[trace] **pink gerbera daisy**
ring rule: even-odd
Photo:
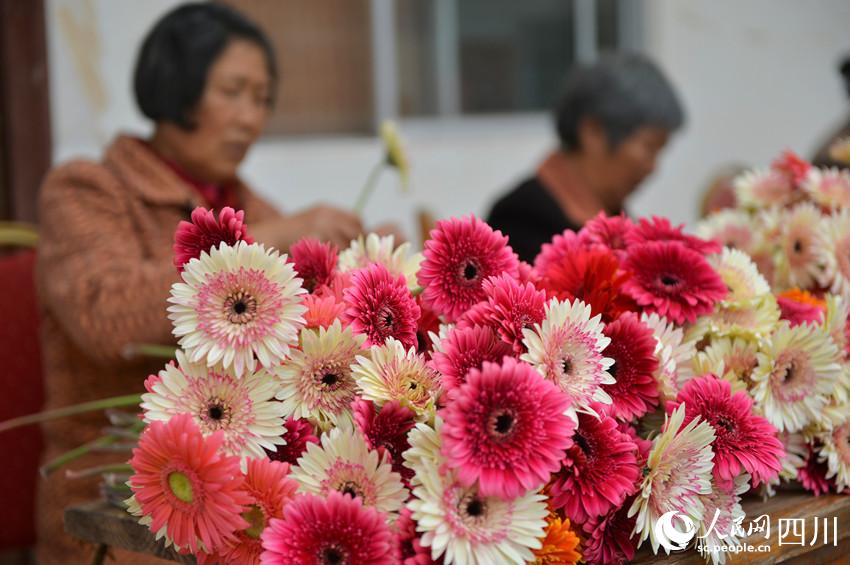
[[[608,371],[617,381],[613,384],[601,385],[612,399],[612,404],[608,410],[610,415],[620,421],[630,421],[640,417],[653,410],[659,403],[659,391],[654,375],[658,367],[658,359],[655,354],[656,341],[652,330],[640,321],[635,313],[627,312],[611,323],[604,326],[603,333],[612,340],[602,353],[615,361]]]
[[[431,351],[433,346],[431,333],[438,334],[440,327],[440,320],[438,315],[431,309],[422,302],[420,294],[417,298],[417,303],[420,308],[420,316],[417,325],[417,352],[423,354]]]
[[[401,275],[393,277],[383,265],[374,263],[352,274],[352,286],[345,290],[344,297],[346,307],[345,316],[355,333],[366,335],[366,346],[383,345],[387,337],[393,337],[402,343],[406,349],[417,345],[417,322],[420,315],[419,307],[408,289],[405,277]]]
[[[721,278],[700,253],[687,248],[679,242],[649,242],[631,248],[623,268],[633,273],[631,278],[625,283],[625,290],[649,313],[656,313],[666,317],[675,323],[694,322],[698,316],[711,313],[715,304],[726,296],[727,289]]]
[[[488,327],[482,326],[461,327],[452,329],[446,338],[440,342],[439,348],[433,352],[431,364],[442,376],[441,383],[443,388],[451,393],[466,382],[467,376],[472,369],[481,369],[485,361],[499,362],[506,356],[510,356],[514,353],[508,344],[498,339],[494,331]]]
[[[194,258],[199,258],[202,252],[206,252],[222,243],[233,245],[242,240],[252,244],[254,240],[247,234],[247,227],[244,223],[244,211],[235,211],[229,207],[224,207],[220,212],[217,221],[213,211],[198,206],[191,212],[191,222],[180,221],[174,236],[174,257],[173,262],[178,272],[182,272],[185,264]]]
[[[637,540],[631,535],[637,518],[628,516],[628,511],[634,500],[634,496],[629,496],[621,506],[611,508],[607,513],[588,519],[583,526],[585,537],[583,556],[587,563],[591,563],[595,565],[623,565],[633,559],[637,548]]]
[[[808,453],[803,466],[797,470],[797,478],[805,489],[817,496],[835,491],[835,480],[826,478],[829,471],[826,461],[820,461],[816,452],[811,444],[807,444]]]
[[[343,302],[337,301],[333,295],[321,296],[314,294],[309,294],[304,297],[303,304],[307,309],[304,315],[306,328],[310,329],[327,328],[333,324],[335,320],[344,318],[344,314],[346,307]]]
[[[407,434],[416,424],[416,415],[414,411],[403,405],[397,400],[386,402],[377,412],[374,402],[368,400],[358,399],[351,403],[355,423],[365,439],[368,447],[377,451],[383,457],[386,452],[394,470],[401,476],[406,485],[413,476],[413,471],[404,465],[402,454],[410,448]]]
[[[799,156],[790,150],[784,150],[771,164],[771,169],[784,174],[792,182],[794,186],[799,186],[805,179],[811,166],[809,162]]]
[[[286,431],[283,437],[285,441],[285,445],[278,445],[276,451],[266,451],[270,459],[288,463],[294,465],[306,450],[309,443],[319,443],[312,424],[307,419],[290,417],[285,422]]]
[[[469,307],[485,298],[482,283],[488,277],[505,273],[514,278],[518,277],[518,257],[508,245],[508,238],[473,215],[460,219],[454,218],[437,222],[436,227],[430,233],[431,238],[425,242],[424,257],[418,276],[419,285],[424,288],[423,300],[437,312],[444,315],[450,320],[455,320]]]
[[[623,504],[627,496],[634,491],[640,472],[637,462],[638,448],[628,435],[620,431],[615,420],[603,414],[599,417],[580,413],[578,425],[573,434],[573,445],[567,451],[563,466],[550,487],[553,505],[557,508],[562,508],[567,517],[578,523],[583,523],[590,518],[602,515]]]
[[[338,259],[338,251],[335,245],[328,242],[324,243],[314,238],[303,238],[291,246],[289,250],[291,260],[294,264],[298,276],[302,278],[304,288],[311,292],[330,283],[335,273]]]
[[[223,562],[245,564],[259,564],[262,551],[261,536],[270,520],[283,518],[283,507],[297,495],[298,483],[287,477],[289,470],[288,464],[266,459],[252,459],[248,462],[244,489],[251,498],[246,511],[241,516],[249,523],[248,527],[237,532],[237,543],[226,549],[219,552]]]
[[[527,491],[539,488],[548,480],[551,473],[558,470],[564,452],[571,444],[570,440],[575,424],[565,413],[570,400],[552,383],[544,379],[529,365],[506,358],[501,365],[485,362],[482,371],[471,370],[466,382],[457,392],[456,398],[441,412],[444,422],[442,429],[443,445],[441,450],[451,468],[456,469],[458,480],[467,487],[478,481],[481,495],[513,499]]]
[[[517,355],[525,351],[522,333],[523,329],[530,329],[535,324],[542,323],[545,313],[546,293],[538,290],[530,283],[520,284],[515,279],[505,275],[497,277],[491,277],[484,281],[483,287],[488,299],[490,325],[494,327],[503,341],[511,345]]]
[[[715,436],[712,446],[714,453],[714,477],[721,481],[731,481],[743,471],[750,473],[754,486],[774,479],[782,468],[781,461],[786,452],[777,436],[777,431],[765,418],[754,413],[752,398],[744,391],[732,394],[730,383],[711,374],[687,381],[675,400],[667,402],[667,414],[671,414],[682,403],[685,407],[685,425],[696,417],[707,422],[714,428]]]
[[[374,508],[364,507],[359,499],[331,491],[327,498],[310,495],[299,496],[284,508],[284,519],[274,519],[263,533],[262,541],[265,551],[262,557],[262,565],[285,565],[298,564],[311,565],[344,563],[354,565],[391,565],[394,561],[392,538],[385,516]]]
[[[401,565],[436,565],[443,562],[443,560],[436,561],[431,558],[431,549],[422,545],[420,537],[416,531],[416,523],[413,519],[411,510],[404,508],[400,513],[400,515],[394,527],[395,531],[394,537],[395,551],[399,557]]]
[[[586,242],[574,231],[568,229],[558,235],[555,235],[550,243],[544,243],[539,254],[535,257],[534,266],[535,270],[541,274],[546,272],[550,265],[562,262],[564,258],[574,253],[578,250],[583,249],[587,247]]]
[[[604,212],[600,212],[597,216],[585,224],[580,234],[581,238],[592,245],[603,247],[615,253],[619,258],[625,255],[628,234],[634,229],[634,224],[628,217],[623,214],[608,217]]]
[[[814,296],[808,292],[800,290],[795,288],[777,295],[777,303],[780,309],[781,315],[781,319],[789,321],[791,327],[809,323],[817,325],[821,324],[826,314],[826,302]]]
[[[719,253],[722,248],[716,241],[703,239],[699,237],[686,234],[683,231],[684,225],[673,226],[667,218],[654,216],[650,219],[641,218],[638,225],[628,233],[627,240],[629,246],[638,245],[655,241],[676,241],[681,243],[686,247],[704,255],[711,253]]]
[[[238,456],[223,456],[219,452],[224,440],[222,431],[205,438],[189,414],[180,414],[165,423],[158,421],[151,423],[142,436],[130,462],[134,472],[129,482],[144,517],[151,518],[150,529],[154,532],[165,531],[166,537],[179,547],[208,553],[220,550],[236,540],[235,532],[250,525],[241,517],[244,507],[252,501],[242,488],[244,483]]]

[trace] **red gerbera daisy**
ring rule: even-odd
[[[557,386],[541,377],[530,365],[506,357],[501,365],[485,362],[482,371],[472,370],[452,401],[441,411],[444,421],[442,429],[442,452],[464,486],[470,486],[478,482],[480,495],[511,499],[545,484],[552,473],[558,469],[565,450],[571,445],[570,438],[576,423],[565,413],[570,403],[568,397]]]
[[[542,322],[545,316],[545,310],[546,296],[545,292],[538,290],[530,283],[521,284],[505,274],[498,277],[491,277],[484,281],[483,286],[490,307],[488,313],[491,327],[494,327],[503,341],[511,345],[515,354],[519,355],[526,350],[522,342],[523,338],[522,331]]]
[[[419,285],[424,288],[423,300],[437,312],[444,315],[451,321],[456,319],[472,305],[484,299],[483,282],[487,277],[506,273],[514,278],[518,277],[518,258],[507,243],[509,239],[473,215],[459,219],[454,218],[438,222],[430,234],[430,239],[425,242],[424,257],[418,276]]]
[[[346,306],[345,317],[355,333],[366,335],[366,346],[383,345],[387,337],[393,337],[403,344],[405,349],[417,346],[417,324],[420,314],[420,309],[408,288],[404,275],[393,277],[384,265],[373,263],[367,267],[355,271],[351,278],[352,285],[344,291],[344,299]]]
[[[629,437],[636,444],[638,451],[638,457],[637,459],[639,468],[643,468],[647,460],[653,444],[652,440],[644,439],[638,435],[635,425],[630,424],[626,422],[618,422],[618,429]]]
[[[420,537],[416,531],[416,523],[412,518],[412,512],[407,508],[403,508],[395,525],[394,543],[396,547],[395,552],[399,557],[401,565],[440,565],[443,561],[442,556],[437,562],[431,558],[431,548],[422,546]]]
[[[777,296],[777,302],[780,308],[781,315],[781,319],[788,320],[792,327],[806,323],[818,324],[822,323],[826,313],[826,305],[825,301],[816,297],[810,293],[795,288],[784,292]]]
[[[587,250],[578,248],[569,252],[558,262],[551,263],[543,274],[540,286],[546,290],[550,298],[555,297],[563,301],[581,300],[591,306],[592,314],[600,314],[606,323],[618,317],[622,312],[637,309],[634,301],[623,292],[624,284],[628,279],[628,275],[619,270],[619,262],[612,252],[602,249]]]
[[[626,497],[633,492],[640,473],[637,461],[637,447],[628,435],[619,431],[616,420],[601,413],[600,418],[584,413],[578,413],[578,425],[573,436],[573,445],[567,451],[562,470],[557,475],[550,488],[553,505],[562,510],[574,522],[583,523],[589,518],[602,515],[623,504]]]
[[[201,550],[211,554],[236,541],[235,532],[249,525],[240,515],[251,499],[242,489],[244,481],[237,456],[224,456],[219,453],[225,438],[223,432],[216,432],[205,438],[189,413],[173,416],[168,422],[154,421],[142,435],[130,461],[134,474],[130,479],[130,485],[141,508],[141,515],[151,519],[150,530],[157,533],[164,530],[168,539],[181,548],[189,548],[193,553]]]
[[[568,229],[558,235],[555,235],[550,243],[546,243],[542,245],[540,253],[536,257],[534,263],[535,270],[541,275],[545,273],[550,265],[557,263],[561,263],[565,257],[572,254],[578,250],[586,248],[585,242],[581,239],[577,233]]]
[[[518,275],[517,280],[522,285],[529,283],[533,284],[536,287],[540,279],[539,274],[533,266],[524,261],[520,260],[518,268]]]
[[[262,565],[275,565],[345,563],[353,565],[389,565],[396,562],[391,533],[386,522],[386,516],[372,507],[364,507],[359,499],[333,491],[325,498],[312,495],[301,495],[285,506],[283,519],[273,519],[261,536],[264,550]]]
[[[290,258],[299,277],[303,279],[303,286],[311,293],[318,288],[330,283],[335,273],[338,259],[338,251],[335,245],[328,242],[324,243],[314,238],[303,238],[290,247],[289,252]]]
[[[635,497],[630,495],[620,507],[612,507],[607,513],[589,519],[583,526],[586,542],[584,548],[583,556],[587,563],[595,565],[622,565],[631,561],[634,557],[637,547],[637,538],[633,538],[632,534],[636,521],[636,515],[629,518],[628,513]]]
[[[655,354],[656,341],[652,330],[642,323],[635,313],[627,312],[603,328],[603,333],[612,340],[603,351],[603,355],[613,359],[614,363],[607,371],[618,381],[613,384],[603,384],[602,387],[612,399],[612,405],[606,409],[610,415],[619,421],[629,421],[641,417],[655,408],[660,400],[657,382],[653,376],[658,366],[658,359]]]
[[[284,506],[295,497],[298,489],[298,483],[292,479],[288,478],[289,468],[288,464],[266,459],[250,459],[247,464],[247,470],[244,489],[252,499],[242,517],[249,523],[249,527],[236,533],[238,542],[229,548],[220,552],[222,562],[245,564],[259,564],[262,551],[261,535],[271,519],[282,518]]]
[[[192,259],[200,257],[202,252],[206,252],[222,243],[232,245],[241,240],[251,243],[255,241],[247,234],[247,227],[244,222],[244,211],[236,211],[229,207],[222,208],[217,221],[212,210],[208,210],[202,207],[196,207],[191,214],[191,222],[180,221],[174,236],[174,257],[173,262],[179,273],[183,271],[183,266]]]
[[[811,164],[790,150],[786,150],[771,163],[771,168],[777,171],[784,173],[793,183],[795,187],[799,187],[807,177],[808,172],[811,167]]]
[[[407,434],[416,424],[414,411],[403,405],[397,400],[393,400],[386,403],[376,413],[375,405],[371,400],[356,399],[351,405],[355,423],[363,435],[369,448],[374,449],[383,457],[383,453],[387,452],[394,471],[400,474],[404,482],[408,484],[414,473],[411,469],[403,465],[402,453],[410,448]]]
[[[439,334],[440,320],[437,314],[423,303],[420,296],[417,297],[417,303],[420,308],[420,316],[417,325],[417,352],[423,354],[430,352],[433,346],[430,333]]]
[[[752,399],[747,392],[742,391],[732,394],[730,382],[709,374],[686,382],[675,401],[669,401],[666,405],[668,416],[683,402],[685,406],[685,416],[683,425],[698,417],[707,422],[714,428],[715,436],[712,446],[714,453],[714,476],[721,481],[731,481],[744,470],[752,476],[752,486],[756,486],[761,482],[767,482],[777,476],[782,467],[781,461],[785,454],[784,447],[777,437],[777,430],[765,418],[754,413]]]
[[[656,313],[678,324],[695,321],[698,316],[712,312],[715,303],[727,296],[727,289],[721,278],[701,254],[684,246],[679,242],[668,241],[648,243],[631,247],[623,267],[633,275],[624,284],[624,291],[632,296],[648,313]]]
[[[485,361],[500,363],[505,356],[511,356],[513,352],[510,346],[499,339],[493,330],[485,326],[471,326],[469,327],[457,327],[451,330],[446,338],[440,343],[439,350],[433,351],[431,364],[442,376],[441,383],[444,389],[450,393],[465,383],[469,372],[473,369],[481,369]]]
[[[634,227],[633,221],[623,214],[608,217],[603,210],[594,218],[586,223],[579,234],[582,240],[587,242],[592,246],[599,246],[611,250],[620,259],[626,251],[627,239],[628,235]]]
[[[818,461],[818,456],[811,444],[807,444],[808,454],[805,461],[805,465],[797,470],[797,478],[806,490],[810,491],[816,496],[836,491],[836,486],[834,478],[827,479],[828,467],[826,461]]]
[[[293,465],[297,463],[298,458],[305,452],[309,443],[318,443],[314,428],[308,420],[304,419],[289,417],[285,423],[286,431],[284,438],[286,442],[285,445],[278,445],[275,452],[266,451],[270,459],[288,463]]]
[[[684,226],[682,223],[674,228],[668,218],[654,216],[650,219],[641,218],[636,226],[627,234],[627,242],[629,246],[638,245],[655,241],[678,241],[686,247],[704,255],[711,253],[719,253],[723,247],[717,242],[712,240],[707,240],[683,233]]]

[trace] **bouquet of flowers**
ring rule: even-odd
[[[596,217],[578,233],[566,231],[544,246],[532,265],[519,261],[504,236],[473,216],[439,221],[420,254],[372,233],[344,250],[313,240],[301,240],[285,256],[250,239],[243,212],[198,210],[177,228],[174,259],[183,281],[173,286],[168,313],[180,346],[173,361],[146,380],[141,406],[146,427],[132,456],[128,510],[159,537],[202,562],[387,564],[624,563],[645,542],[659,552],[654,524],[671,511],[690,519],[703,536],[696,541],[707,548],[741,516],[741,494],[753,488],[797,477],[818,493],[850,487],[850,450],[848,446],[847,300],[839,295],[816,296],[800,290],[775,294],[751,258],[741,250],[688,234],[664,218]],[[723,563],[725,554],[706,550],[707,559]]]

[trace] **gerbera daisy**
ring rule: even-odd
[[[808,172],[804,181],[802,187],[813,201],[820,206],[827,209],[850,208],[850,174],[846,169],[832,168],[811,168]]]
[[[707,423],[695,418],[683,427],[685,412],[684,406],[680,406],[667,417],[661,434],[655,438],[644,472],[644,476],[638,495],[629,510],[628,516],[637,516],[633,534],[639,534],[639,545],[649,537],[654,553],[658,553],[659,542],[655,535],[654,526],[662,515],[670,511],[675,511],[691,519],[695,525],[704,519],[704,504],[701,497],[711,492],[712,463],[713,455],[711,444],[715,438],[713,428]]]
[[[409,432],[408,439],[410,448],[402,454],[405,466],[415,472],[414,476],[411,480],[411,484],[422,484],[417,478],[425,472],[425,461],[436,468],[440,468],[444,461],[441,451],[442,442],[441,435],[443,422],[439,415],[436,415],[433,426],[423,423],[419,423]]]
[[[277,445],[283,444],[284,425],[282,405],[274,400],[277,387],[274,379],[264,370],[251,373],[240,379],[208,369],[205,365],[189,363],[182,351],[177,350],[177,365],[170,363],[154,377],[148,378],[145,383],[148,392],[142,395],[142,407],[145,422],[168,421],[177,414],[188,413],[206,436],[221,430],[224,434],[223,453],[245,457],[265,457],[265,449],[274,450]]]
[[[771,164],[771,169],[778,171],[786,175],[795,186],[799,186],[804,180],[811,167],[810,163],[790,150],[784,150]]]
[[[739,250],[728,248],[723,249],[722,253],[709,259],[710,263],[721,278],[728,290],[728,294],[724,300],[723,304],[740,305],[748,305],[751,301],[758,299],[771,292],[770,286],[758,270],[757,266],[747,254]]]
[[[586,249],[591,243],[583,239],[574,231],[568,229],[560,234],[554,236],[551,243],[544,243],[539,254],[535,257],[534,267],[537,272],[543,274],[553,264],[562,262],[564,258],[570,255],[580,249]]]
[[[602,353],[614,361],[608,371],[617,382],[601,386],[613,400],[609,412],[616,420],[629,421],[640,417],[652,410],[658,405],[659,399],[658,385],[654,377],[660,363],[655,355],[656,340],[651,329],[641,322],[635,313],[628,312],[604,327],[604,334],[612,340]]]
[[[481,495],[513,499],[526,491],[538,489],[546,483],[551,473],[558,470],[565,450],[572,445],[571,437],[576,424],[566,414],[570,400],[553,384],[544,379],[528,365],[506,357],[501,365],[485,361],[482,371],[472,369],[465,383],[458,389],[454,399],[441,413],[444,420],[442,431],[442,450],[447,462],[456,472],[458,480],[466,487],[478,481]]]
[[[431,364],[441,375],[441,385],[450,394],[464,383],[470,370],[475,369],[480,369],[485,361],[500,362],[504,357],[514,355],[511,346],[499,339],[490,327],[477,326],[463,328],[457,327],[450,331],[445,339],[440,341],[440,349],[433,351]]]
[[[433,342],[430,333],[439,333],[440,323],[439,316],[432,310],[423,304],[421,300],[421,294],[417,298],[417,303],[420,308],[420,316],[417,325],[417,352],[424,354],[430,352],[433,347]]]
[[[435,560],[442,556],[446,565],[457,564],[482,565],[501,563],[523,564],[534,559],[533,549],[541,549],[548,511],[543,494],[528,492],[513,500],[483,496],[475,486],[464,487],[450,469],[442,473],[431,462],[422,461],[422,473],[416,473],[422,484],[413,489],[414,498],[408,503],[419,532],[423,533],[420,544],[431,549],[431,555]]]
[[[583,523],[589,518],[605,514],[612,508],[620,506],[628,495],[632,493],[640,475],[637,462],[638,450],[636,445],[627,434],[620,431],[615,420],[605,415],[598,417],[580,413],[578,425],[573,436],[573,445],[567,451],[562,470],[556,475],[550,487],[553,505],[563,510],[566,515],[577,523]]]
[[[824,221],[822,226],[823,236],[822,240],[823,246],[815,251],[818,255],[819,262],[824,265],[821,283],[829,288],[831,292],[842,295],[846,299],[850,298],[850,210],[843,208],[836,211]]]
[[[757,405],[771,424],[781,431],[798,431],[821,418],[821,413],[843,374],[839,359],[839,353],[836,346],[822,328],[809,325],[792,327],[784,320],[774,333],[769,343],[763,345],[758,356],[758,365],[752,374],[753,386],[751,393]]]
[[[583,559],[580,550],[580,539],[573,530],[569,519],[562,519],[557,516],[550,516],[547,520],[545,536],[542,541],[542,548],[534,550],[534,560],[528,563],[535,565],[575,565]]]
[[[338,253],[336,246],[328,242],[324,243],[314,238],[303,238],[289,248],[290,258],[298,275],[303,281],[304,288],[311,292],[320,287],[330,283],[337,265]]]
[[[654,375],[657,382],[660,398],[664,401],[675,398],[681,385],[692,376],[689,371],[688,360],[692,359],[696,354],[693,340],[685,339],[683,330],[677,327],[661,315],[641,313],[641,322],[652,330],[656,341],[655,354],[658,361],[658,366]]]
[[[393,565],[395,556],[392,547],[392,535],[384,515],[375,509],[362,504],[361,500],[333,492],[325,498],[308,495],[298,496],[284,508],[284,519],[272,519],[262,536],[262,544],[265,551],[262,557],[262,565],[322,564]]]
[[[826,460],[822,460],[818,457],[817,451],[823,447],[818,443],[813,446],[811,442],[806,444],[807,452],[803,466],[797,469],[797,478],[805,489],[811,492],[816,496],[835,492],[835,480],[827,478],[829,468]]]
[[[382,512],[397,512],[402,506],[407,497],[407,493],[398,474],[392,471],[390,462],[375,450],[369,450],[363,437],[353,429],[335,428],[321,436],[321,445],[309,444],[306,452],[298,461],[298,465],[292,468],[291,476],[299,483],[301,492],[326,496],[332,492],[337,491],[362,500],[365,506],[375,507]]]
[[[183,282],[172,285],[168,311],[174,326],[173,333],[192,362],[203,362],[210,367],[220,366],[240,377],[246,372],[255,372],[257,359],[262,367],[270,368],[288,355],[290,346],[297,342],[298,332],[304,321],[302,316],[305,311],[301,296],[305,292],[291,265],[275,251],[268,251],[261,245],[240,241],[233,247],[223,244],[186,264],[182,274]]]
[[[527,283],[532,283],[536,288],[540,279],[539,274],[532,265],[520,259],[518,269],[518,275],[517,280],[521,285],[525,285]]]
[[[308,420],[304,419],[289,417],[284,424],[286,429],[283,439],[287,442],[283,445],[278,445],[276,451],[269,451],[267,454],[270,459],[288,463],[293,466],[299,457],[306,451],[307,444],[312,443],[318,443],[318,439],[315,434],[315,430]]]
[[[250,496],[243,490],[244,478],[241,473],[239,457],[220,455],[219,450],[224,441],[224,433],[217,432],[205,438],[189,414],[180,414],[165,422],[157,421],[150,424],[142,435],[130,461],[134,474],[130,479],[130,485],[143,515],[151,517],[150,528],[154,533],[164,529],[168,538],[179,547],[197,551],[213,552],[223,548],[235,541],[235,532],[250,525],[241,517],[245,505],[251,502]]]
[[[580,249],[570,253],[561,262],[551,263],[542,275],[540,286],[547,291],[550,297],[556,297],[561,300],[581,300],[590,305],[594,314],[600,314],[606,323],[616,318],[624,311],[633,310],[637,307],[632,298],[624,293],[623,286],[629,275],[619,270],[619,262],[612,252],[602,248],[590,250]]]
[[[250,526],[236,533],[237,541],[234,545],[219,552],[224,562],[244,564],[259,564],[263,550],[260,538],[271,520],[284,517],[283,507],[296,496],[298,484],[288,477],[289,468],[288,464],[266,459],[253,459],[248,462],[244,488],[251,499],[242,516]]]
[[[850,419],[846,419],[843,423],[834,427],[831,431],[822,432],[817,436],[823,446],[819,455],[819,462],[827,462],[828,472],[825,478],[834,480],[838,493],[850,488]]]
[[[756,209],[774,206],[783,206],[793,201],[795,197],[795,188],[790,178],[785,174],[779,171],[771,169],[756,169],[743,173],[734,179],[733,183],[736,191],[736,199],[740,206],[745,208]]]
[[[780,320],[780,311],[776,298],[773,294],[767,294],[759,298],[746,302],[733,303],[721,302],[710,315],[699,318],[688,330],[687,334],[689,339],[700,341],[707,338],[738,337],[758,342],[762,342],[767,339]]]
[[[704,255],[720,252],[721,246],[713,240],[705,240],[696,236],[685,234],[683,224],[674,227],[668,219],[663,217],[654,216],[650,219],[642,218],[627,235],[627,243],[630,247],[657,241],[668,241],[679,242],[686,247]]]
[[[838,348],[840,357],[845,360],[850,352],[850,325],[848,325],[850,313],[850,303],[843,297],[831,294],[827,294],[824,298],[826,305],[826,312],[825,316],[824,329],[830,336]]]
[[[402,454],[409,449],[408,432],[416,425],[414,412],[397,401],[386,402],[377,412],[373,402],[367,400],[357,399],[351,404],[355,423],[365,439],[368,448],[376,450],[382,455],[385,451],[392,464],[392,469],[401,476],[406,485],[412,477],[414,471],[403,465]]]
[[[633,559],[637,548],[637,541],[633,536],[636,517],[627,515],[635,498],[634,494],[626,499],[620,507],[612,507],[607,513],[591,518],[583,524],[582,528],[585,538],[583,556],[587,563],[598,565],[622,565]]]
[[[396,400],[415,411],[418,417],[426,416],[432,413],[440,393],[440,378],[437,372],[428,367],[423,357],[417,354],[414,347],[407,349],[397,340],[389,338],[383,346],[373,346],[368,357],[357,355],[355,364],[351,368],[363,397],[382,406],[386,401]]]
[[[697,224],[696,233],[703,239],[716,241],[723,246],[747,252],[752,249],[757,239],[753,225],[753,218],[746,212],[736,209],[725,209],[712,214]]]
[[[675,401],[668,402],[666,406],[669,415],[680,405],[684,405],[685,411],[684,424],[696,418],[711,425],[716,436],[711,446],[714,453],[714,475],[718,482],[730,482],[744,470],[752,476],[754,488],[760,483],[769,481],[779,473],[784,452],[783,446],[777,438],[777,431],[765,418],[754,413],[752,400],[746,392],[732,393],[730,383],[711,374],[692,380],[685,384]]]
[[[424,258],[418,276],[419,285],[424,288],[423,300],[437,312],[446,316],[450,321],[458,318],[466,309],[485,298],[482,282],[488,277],[505,273],[514,278],[518,276],[518,258],[508,245],[508,238],[473,215],[460,219],[454,218],[438,222],[425,243]]]
[[[312,419],[323,428],[351,421],[350,404],[356,395],[357,387],[351,368],[363,344],[365,336],[353,334],[351,327],[343,328],[337,319],[330,327],[316,330],[303,329],[301,333],[301,350],[292,350],[292,357],[275,369],[280,382],[277,398],[283,401],[283,412],[288,416]]]
[[[826,310],[826,304],[824,300],[816,297],[810,293],[796,288],[794,288],[781,293],[777,297],[777,302],[780,308],[781,314],[781,319],[789,321],[791,327],[806,323],[819,324],[823,322]]]
[[[483,287],[490,307],[488,313],[490,325],[494,327],[503,341],[511,345],[515,354],[520,354],[525,351],[522,341],[523,337],[522,330],[528,328],[543,321],[545,310],[546,296],[545,292],[536,289],[533,284],[529,283],[522,285],[507,275],[503,275],[496,277],[490,277],[483,282]]]
[[[382,264],[373,264],[352,274],[352,285],[345,290],[345,318],[355,332],[366,336],[366,345],[382,345],[386,339],[392,337],[402,342],[406,348],[417,345],[417,322],[421,312],[418,305],[408,289],[402,276],[393,277]]]
[[[416,531],[416,523],[412,518],[412,512],[407,508],[403,508],[400,513],[399,517],[394,526],[395,531],[394,536],[395,553],[399,556],[400,565],[437,565],[440,563],[432,559],[430,549],[426,547],[422,546],[420,537]]]
[[[752,373],[758,363],[758,346],[752,341],[739,338],[732,339],[726,338],[714,339],[703,351],[698,353],[694,364],[695,373],[702,375],[709,373],[720,375],[729,382],[734,393],[740,390],[747,390],[752,383]]]
[[[217,247],[222,243],[233,246],[240,240],[250,244],[254,242],[247,232],[247,227],[244,223],[244,210],[236,211],[228,206],[220,209],[218,221],[213,212],[202,207],[196,207],[191,214],[191,222],[180,221],[174,235],[174,257],[173,262],[178,272],[182,272],[186,263],[195,258],[199,258],[203,252],[209,253],[211,249]]]
[[[804,202],[783,213],[782,226],[779,242],[781,251],[778,255],[777,276],[777,283],[784,288],[794,287],[809,288],[816,284],[824,276],[820,262],[821,250],[826,246],[823,230],[819,227],[822,217],[820,210],[812,203]]]
[[[309,294],[304,297],[304,304],[306,311],[304,315],[306,328],[311,329],[326,328],[333,324],[335,320],[343,320],[346,307],[344,303],[337,301],[335,297],[331,295],[321,296],[314,294]]]
[[[535,324],[534,330],[523,330],[525,344],[528,350],[520,359],[531,364],[545,377],[556,384],[568,395],[574,406],[569,410],[590,410],[592,401],[610,405],[612,401],[601,385],[616,383],[608,371],[614,360],[603,356],[603,351],[611,341],[603,333],[599,314],[591,318],[591,307],[579,300],[564,303],[553,298],[546,306],[546,316],[542,324]]]
[[[625,255],[628,235],[634,227],[633,221],[623,214],[608,217],[604,212],[600,212],[597,216],[586,223],[580,233],[582,240],[593,246],[601,246],[610,250],[620,257]]]
[[[395,243],[395,237],[391,235],[381,237],[374,233],[370,233],[365,238],[361,235],[358,239],[352,241],[349,248],[341,252],[339,256],[339,269],[344,272],[365,268],[373,263],[383,265],[394,278],[403,275],[409,289],[413,290],[417,288],[416,274],[424,257],[421,253],[410,254],[410,243],[403,243],[396,248]]]
[[[623,284],[625,292],[631,295],[645,311],[665,316],[675,323],[694,322],[697,316],[710,313],[716,303],[726,297],[727,289],[720,277],[700,253],[687,248],[677,242],[651,242],[630,248],[624,267],[633,276]]]
[[[741,505],[741,495],[749,490],[749,476],[745,473],[729,481],[714,481],[711,492],[701,497],[704,508],[704,519],[697,524],[697,537],[696,544],[700,552],[710,557],[714,564],[721,564],[726,563],[726,553],[720,550],[721,546],[735,547],[740,543],[738,532],[741,523],[745,517],[745,513]]]

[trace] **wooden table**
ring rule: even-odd
[[[800,492],[783,492],[766,502],[753,498],[746,498],[743,505],[747,518],[744,523],[764,513],[771,517],[771,536],[766,540],[762,534],[755,534],[745,541],[753,545],[770,544],[770,551],[765,553],[744,553],[733,556],[726,562],[734,564],[760,564],[789,563],[803,565],[835,565],[850,564],[850,496],[833,495],[816,497]],[[164,546],[163,541],[157,542],[150,531],[125,512],[101,502],[92,503],[67,509],[65,513],[66,530],[73,536],[92,543],[153,555],[182,563],[196,563],[192,557],[179,555]],[[838,527],[836,544],[834,546],[830,530],[829,544],[825,545],[821,534],[815,546],[808,545],[808,538],[805,545],[780,545],[778,531],[779,519],[807,519],[806,536],[811,538],[812,519],[837,518]],[[705,565],[705,560],[695,551],[676,552],[669,555],[654,556],[645,547],[636,557],[633,563],[646,565],[664,563],[684,565]]]

